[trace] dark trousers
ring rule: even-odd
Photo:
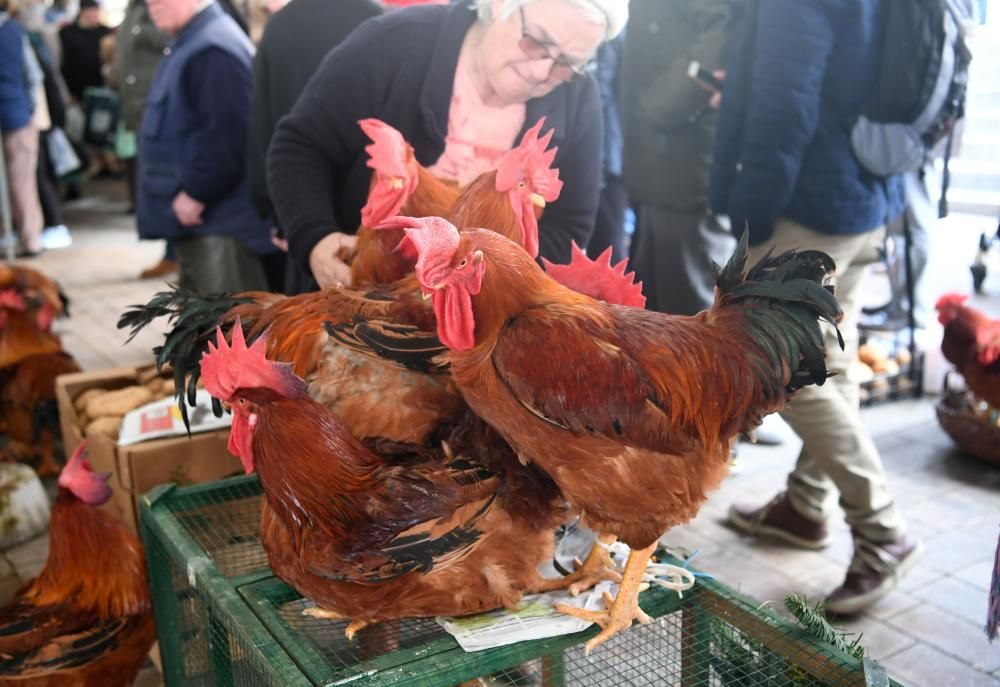
[[[701,209],[676,209],[650,205],[636,206],[636,230],[631,243],[629,265],[643,285],[643,293],[647,298],[646,309],[673,314],[692,315],[709,307],[714,299],[715,264],[724,264],[735,247],[735,240],[726,226],[720,222],[718,217]]]
[[[48,132],[39,132],[39,148],[37,168],[37,181],[38,193],[44,219],[45,228],[62,225],[63,223],[57,188],[57,179],[50,158],[48,150]]]
[[[625,234],[624,230],[625,214],[629,204],[628,193],[621,176],[607,175],[605,185],[601,192],[597,212],[594,232],[586,248],[589,258],[595,258],[611,245],[613,261],[616,263],[627,256],[625,250]]]

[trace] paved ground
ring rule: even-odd
[[[1000,470],[959,455],[937,425],[931,399],[885,404],[862,413],[882,452],[893,491],[914,531],[924,539],[927,551],[921,563],[882,604],[844,627],[862,633],[870,654],[882,661],[894,678],[911,687],[1000,685],[1000,646],[989,646],[982,631],[992,559],[1000,522]],[[114,324],[125,305],[146,301],[164,282],[138,281],[138,271],[159,259],[162,245],[137,241],[118,189],[107,185],[94,187],[95,200],[66,212],[75,241],[71,248],[45,253],[32,263],[59,279],[72,300],[72,318],[61,324],[65,344],[86,370],[151,361],[150,349],[158,340],[157,330],[148,331],[128,347]],[[795,590],[817,599],[840,582],[851,554],[850,533],[839,524],[833,546],[823,553],[800,552],[745,538],[724,526],[725,511],[734,500],[764,501],[780,489],[798,451],[797,439],[789,433],[785,444],[775,447],[741,446],[742,473],[729,477],[692,524],[667,534],[666,542],[701,551],[696,564],[730,585],[779,608],[784,595]],[[948,289],[969,291],[968,269],[978,233],[992,225],[982,219],[958,217],[945,221],[932,238],[929,292],[936,294]],[[6,553],[0,560],[0,603],[20,584],[36,574],[47,557],[47,539],[43,537]],[[1000,260],[995,256],[980,306],[1000,315]],[[933,330],[927,334],[931,388],[937,388],[944,366],[934,348],[941,334]],[[870,284],[872,302],[878,302],[885,283],[875,275]],[[146,669],[136,684],[159,685],[154,669]]]

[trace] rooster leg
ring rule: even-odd
[[[369,623],[367,621],[358,620],[351,622],[345,630],[345,635],[348,640],[353,640],[357,632],[367,627]]]
[[[559,612],[595,622],[603,628],[602,632],[586,643],[584,652],[587,656],[593,649],[621,631],[629,628],[633,620],[637,620],[642,624],[648,624],[652,619],[642,611],[638,604],[639,588],[648,563],[656,547],[656,542],[645,549],[632,551],[629,556],[617,597],[612,600],[609,595],[605,595],[606,611],[590,611],[558,603],[554,608]]]
[[[600,535],[589,553],[585,562],[572,573],[562,578],[548,579],[542,580],[532,592],[544,592],[567,589],[572,596],[577,596],[580,592],[589,590],[602,580],[609,580],[615,582],[621,582],[621,575],[615,571],[615,566],[610,554],[609,548],[616,540],[615,535]]]
[[[326,619],[342,621],[350,619],[335,612],[315,606],[302,609],[302,615],[319,619]]]

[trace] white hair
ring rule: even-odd
[[[590,0],[566,0],[581,8],[590,20],[605,25],[606,31],[605,40],[608,40],[614,36],[608,35],[612,30],[612,23],[607,14]],[[499,20],[506,20],[521,7],[529,4],[535,0],[506,0],[500,12]],[[475,0],[474,5],[480,21],[490,23],[493,19],[491,7],[494,0]]]

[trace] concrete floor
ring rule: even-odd
[[[913,530],[925,541],[926,552],[920,563],[883,602],[843,627],[863,634],[869,654],[882,662],[892,677],[911,687],[930,687],[1000,685],[1000,648],[989,645],[982,631],[993,555],[1000,521],[1000,469],[960,455],[936,424],[932,397],[865,409],[863,418],[881,450],[891,488]],[[72,301],[72,317],[59,325],[66,347],[86,370],[148,362],[161,330],[149,329],[128,347],[114,324],[125,306],[146,301],[165,283],[137,280],[139,270],[158,261],[163,247],[157,242],[138,242],[119,187],[106,184],[92,186],[90,198],[65,212],[75,241],[70,248],[45,253],[31,263],[60,280]],[[786,593],[797,591],[817,600],[839,584],[851,555],[851,537],[842,522],[835,524],[835,544],[823,553],[797,551],[743,537],[724,525],[726,509],[736,500],[763,502],[781,488],[798,452],[798,441],[785,426],[777,425],[787,440],[778,447],[740,445],[741,473],[729,477],[693,522],[666,535],[666,543],[701,551],[694,564],[729,585],[779,609]],[[968,268],[979,232],[996,225],[982,218],[951,217],[933,233],[927,292],[971,289]],[[47,555],[47,538],[41,537],[0,556],[0,603],[41,569]],[[932,329],[926,335],[930,389],[938,388],[945,367],[936,348],[941,333]],[[1000,263],[993,261],[985,295],[975,304],[1000,315]],[[161,684],[154,668],[147,667],[136,682],[144,687]],[[874,275],[869,289],[873,303],[881,301],[884,283]]]

